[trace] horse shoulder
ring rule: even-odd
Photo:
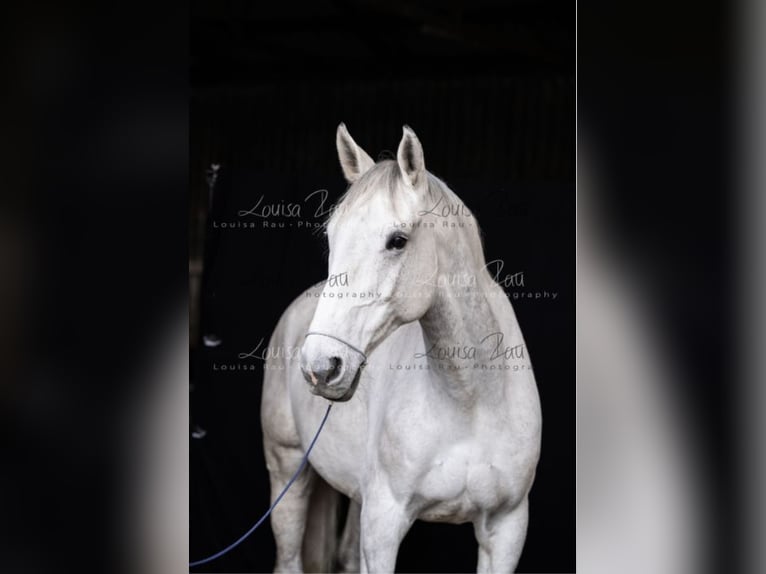
[[[296,360],[292,353],[299,351],[303,335],[307,329],[317,304],[318,296],[324,286],[323,282],[309,288],[291,302],[282,314],[271,336],[269,343],[269,351],[264,366],[264,381],[261,402],[261,418],[264,435],[267,440],[286,446],[299,446],[300,440],[293,413],[293,406],[290,399],[289,386],[291,369],[295,368]]]

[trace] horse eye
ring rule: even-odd
[[[407,242],[407,237],[400,234],[396,234],[391,236],[388,240],[386,245],[386,249],[391,250],[393,249],[398,250],[402,250],[405,246]]]

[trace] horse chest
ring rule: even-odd
[[[421,518],[434,521],[459,522],[470,520],[478,513],[495,509],[506,503],[512,494],[507,484],[507,473],[491,455],[482,457],[475,452],[470,452],[467,447],[452,449],[435,458],[418,483],[415,493],[416,499],[422,501],[423,507],[420,512]]]
[[[479,513],[496,509],[508,503],[514,495],[509,477],[512,472],[512,462],[504,445],[508,442],[474,435],[471,439],[453,440],[434,435],[429,436],[421,434],[418,441],[404,439],[387,451],[397,456],[387,457],[384,466],[388,469],[389,477],[398,492],[411,500],[419,518],[430,521],[459,523],[471,520]],[[384,441],[390,448],[395,445]]]
[[[376,441],[378,463],[374,466],[385,474],[395,493],[402,499],[408,499],[417,515],[423,520],[458,523],[472,520],[479,514],[513,503],[518,494],[514,478],[517,473],[516,446],[512,430],[501,420],[496,420],[490,412],[480,419],[456,411],[452,412],[445,406],[431,400],[418,403],[439,406],[436,419],[429,410],[407,418],[409,424],[395,424],[396,420],[386,420]]]

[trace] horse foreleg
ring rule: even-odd
[[[528,499],[526,498],[509,513],[491,516],[484,515],[474,523],[474,528],[479,547],[479,557],[477,569],[477,573],[514,572],[518,563],[525,542],[528,520]]]
[[[409,516],[405,509],[390,493],[372,489],[364,498],[362,504],[360,522],[361,574],[394,573],[398,551],[401,541],[413,522],[413,518]]]
[[[315,482],[315,472],[308,464],[271,514],[271,524],[276,544],[277,552],[274,572],[303,572],[301,552],[306,524],[306,517],[312,490]],[[273,444],[266,444],[265,455],[270,476],[272,504],[299,467],[304,453],[299,448]]]
[[[341,539],[339,553],[339,565],[341,573],[356,573],[360,571],[360,516],[361,508],[359,504],[352,499],[349,505],[347,517]]]

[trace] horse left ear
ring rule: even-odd
[[[409,126],[403,125],[403,136],[398,148],[397,157],[399,167],[406,181],[408,181],[414,189],[426,181],[426,171],[422,146],[417,136]]]
[[[349,133],[344,123],[340,123],[337,129],[336,136],[336,145],[342,169],[345,177],[348,183],[353,183],[373,167],[375,163],[370,157],[362,148],[358,146]]]

